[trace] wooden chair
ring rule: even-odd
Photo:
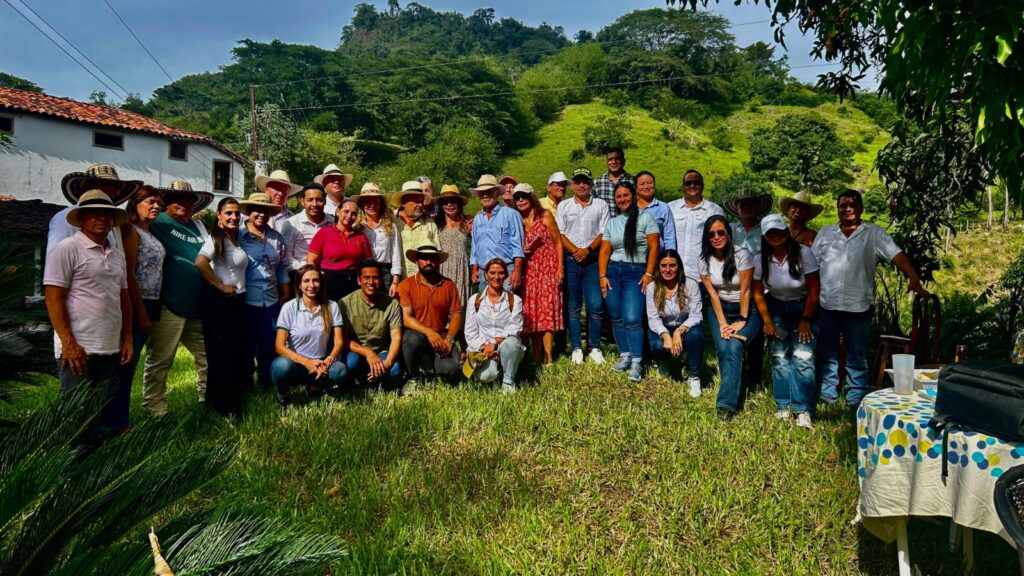
[[[912,323],[909,337],[892,335],[880,335],[880,343],[876,357],[877,374],[874,387],[879,389],[883,383],[886,369],[892,353],[914,354],[916,358],[915,364],[918,368],[931,366],[939,364],[939,353],[941,341],[941,330],[942,322],[941,303],[935,294],[925,297],[915,295],[913,300]]]

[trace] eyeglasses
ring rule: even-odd
[[[437,202],[438,205],[444,207],[442,206],[450,205],[459,204],[459,200],[455,199],[449,199],[451,198],[447,199],[441,200]]]
[[[687,187],[696,187],[703,186],[703,182],[699,180],[688,180],[683,182],[684,186]]]
[[[724,230],[712,230],[708,232],[708,238],[723,237],[727,237],[728,233]]]
[[[527,193],[516,193],[514,194],[513,195],[513,199],[517,201],[520,200],[525,199],[529,199],[530,195]]]

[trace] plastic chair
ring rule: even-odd
[[[915,295],[913,302],[911,331],[909,337],[894,335],[881,335],[879,348],[875,361],[877,368],[875,388],[882,387],[885,374],[892,353],[915,354],[917,367],[926,367],[939,364],[939,351],[941,343],[941,332],[942,320],[941,303],[935,294],[926,297]]]
[[[1024,574],[1024,465],[1016,465],[1005,472],[996,480],[994,492],[994,503],[997,514],[1004,528],[1015,544],[1018,552],[1021,574]]]

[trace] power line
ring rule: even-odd
[[[301,79],[260,84],[253,84],[257,87],[273,86],[322,81],[326,80],[369,76],[395,72],[407,71],[483,62],[490,60],[493,56],[458,60],[450,60],[442,62],[406,67],[386,69],[367,72],[344,74]],[[554,48],[518,53],[517,56],[524,56],[563,51],[565,47]],[[632,39],[598,42],[588,42],[582,45],[598,45],[598,46],[632,42]],[[758,20],[730,25],[727,29],[770,22],[770,20]]]
[[[127,23],[107,0],[103,0],[106,5],[115,16],[123,25],[137,42],[144,50],[170,81],[173,83],[174,79],[160,63]]]
[[[281,109],[282,112],[310,110],[347,108],[356,107],[369,107],[381,105],[459,100],[484,98],[498,96],[564,91],[591,88],[601,88],[630,85],[702,78],[723,77],[740,74],[745,72],[734,71],[722,73],[695,75],[672,76],[663,78],[592,84],[525,90],[511,90],[491,93],[417,98],[407,99],[319,106],[288,108]],[[836,64],[814,64],[791,67],[789,70],[837,66]]]
[[[31,13],[48,27],[77,52],[97,70],[105,76],[126,95],[129,92],[92,60],[74,44],[44,18],[40,15],[24,0],[19,0]],[[4,0],[7,4],[34,27],[49,40],[88,72],[116,96],[123,100],[125,96],[116,92],[111,86],[97,76],[48,34],[26,15],[15,7],[10,0]]]

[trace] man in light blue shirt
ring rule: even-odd
[[[668,249],[677,250],[675,223],[669,205],[656,198],[656,184],[654,175],[648,171],[641,171],[636,176],[636,183],[638,199],[638,206],[642,212],[650,215],[658,225],[661,241],[660,251],[663,252]]]
[[[480,270],[493,258],[499,258],[509,265],[509,274],[505,287],[509,291],[517,290],[522,283],[522,267],[525,256],[523,247],[524,243],[524,230],[522,218],[515,209],[506,207],[498,202],[498,196],[504,192],[504,187],[493,175],[485,174],[480,177],[476,188],[471,189],[478,194],[483,209],[473,218],[470,259],[472,282],[479,284],[481,292],[486,290],[486,282]]]

